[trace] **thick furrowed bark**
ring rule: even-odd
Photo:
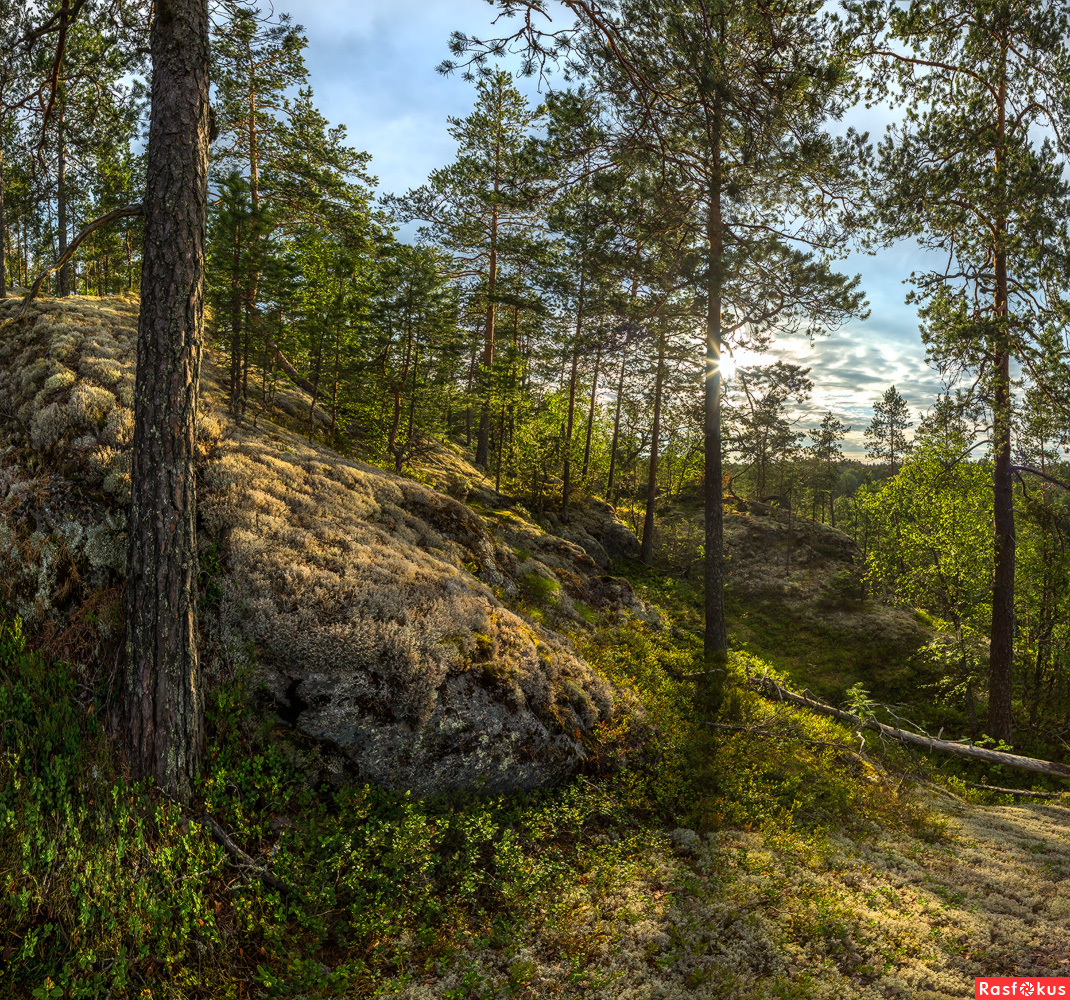
[[[581,479],[586,485],[589,470],[592,441],[592,437],[597,397],[598,382],[601,360],[601,348],[596,353],[586,431],[583,464],[581,474]]]
[[[4,210],[4,196],[5,188],[4,184],[2,151],[0,151],[0,298],[5,298],[7,294],[7,280],[6,257],[7,250],[6,237],[6,226]]]
[[[994,347],[993,421],[994,555],[989,674],[988,735],[1009,744],[1012,740],[1013,663],[1014,653],[1015,527],[1011,450],[1012,399],[1011,395],[1009,311],[1007,248],[1008,220],[999,214],[995,220],[994,261],[994,316],[999,326]],[[1007,104],[1007,40],[1003,38],[997,101],[997,141],[994,166],[996,185],[1005,194]]]
[[[148,148],[141,314],[139,319],[126,603],[127,657],[124,719],[129,762],[135,777],[153,777],[161,788],[184,802],[190,799],[201,761],[203,742],[203,697],[196,643],[196,595],[197,573],[194,446],[197,388],[202,345],[208,137],[208,0],[157,0],[152,27],[152,115]]]
[[[572,465],[572,442],[575,419],[575,411],[579,353],[583,327],[584,309],[585,274],[581,269],[577,315],[569,382],[569,400],[564,444],[562,500],[561,517],[564,523],[569,523],[569,507],[571,495]]]
[[[623,392],[627,361],[628,356],[627,343],[621,350],[621,367],[615,396],[614,413],[614,419],[606,495],[607,502],[613,504],[613,490],[617,461]]]

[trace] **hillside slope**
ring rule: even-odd
[[[866,597],[862,579],[865,567],[857,543],[845,532],[781,508],[751,500],[726,499],[724,518],[727,599],[732,647],[758,652],[788,674],[794,684],[811,689],[823,697],[838,702],[852,685],[861,684],[880,701],[899,702],[905,689],[937,679],[919,652],[937,637],[911,610],[887,605]],[[658,560],[673,574],[698,577],[695,554],[703,536],[701,512],[677,504],[660,519],[656,543]]]
[[[190,813],[125,780],[97,720],[117,653],[136,301],[38,302],[29,322],[0,341],[2,418],[0,553],[4,611],[22,613],[49,649],[73,659],[71,670],[26,654],[14,630],[0,626],[0,866],[8,889],[0,903],[0,985],[21,1000],[40,994],[185,1000],[240,996],[634,1000],[961,1000],[977,975],[1070,973],[1070,812],[1066,800],[997,806],[989,792],[968,792],[901,748],[754,695],[745,675],[777,667],[759,656],[774,634],[755,620],[779,614],[779,656],[815,637],[847,648],[848,669],[860,671],[857,650],[900,628],[910,643],[923,634],[908,614],[863,602],[852,593],[854,556],[846,536],[749,508],[728,515],[736,633],[754,648],[731,654],[729,698],[713,720],[689,674],[702,649],[683,601],[635,576],[641,599],[600,565],[635,542],[605,509],[590,504],[560,538],[489,494],[463,459],[444,448],[420,473],[439,489],[342,457],[269,420],[237,426],[224,413],[217,373],[207,359],[199,440],[203,650],[219,696],[210,706],[209,750],[198,809]],[[252,725],[237,677],[244,671],[287,725]],[[211,816],[256,862],[253,868],[217,842],[202,815]],[[604,735],[614,750],[565,782]],[[392,790],[489,792],[423,800]],[[806,655],[783,663],[805,680]]]
[[[539,529],[516,514],[481,517],[467,506],[420,483],[338,455],[269,421],[235,423],[226,412],[212,355],[204,360],[199,428],[199,518],[204,571],[201,624],[206,667],[217,680],[251,666],[263,693],[300,732],[338,748],[358,776],[427,794],[471,787],[493,792],[559,781],[584,755],[584,739],[631,702],[575,656],[561,635],[506,608],[501,599],[532,589],[568,613],[581,606],[643,611],[626,582],[610,578],[582,547]],[[137,301],[130,299],[86,300],[35,301],[26,320],[0,341],[0,390],[10,402],[3,419],[3,520],[0,541],[4,609],[53,634],[60,650],[79,657],[110,655],[118,637],[113,598],[123,579]]]

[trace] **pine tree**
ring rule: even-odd
[[[724,600],[720,357],[726,338],[749,332],[761,338],[776,328],[804,327],[815,332],[860,309],[861,299],[854,282],[830,271],[826,254],[836,238],[817,221],[818,190],[841,190],[849,152],[820,131],[844,81],[843,63],[835,54],[835,29],[807,3],[781,5],[775,9],[730,1],[710,5],[681,0],[668,4],[633,0],[622,4],[617,25],[627,43],[628,66],[611,56],[600,63],[602,85],[615,94],[627,123],[627,139],[669,163],[687,180],[701,262],[692,279],[705,302],[706,348],[706,435],[705,654],[711,669],[722,665],[727,647]],[[636,95],[635,79],[658,82]],[[718,684],[708,692],[712,703],[720,699]],[[810,224],[794,225],[801,214]]]
[[[827,500],[832,526],[836,527],[835,512],[835,489],[837,478],[836,466],[845,458],[840,444],[852,428],[843,424],[831,411],[827,411],[820,426],[809,431],[812,444],[810,451],[817,469],[815,478],[814,489],[822,495],[822,515]]]
[[[886,465],[890,475],[895,475],[910,446],[904,432],[914,425],[909,419],[909,408],[894,385],[889,387],[874,406],[872,420],[865,432],[865,439],[870,448],[867,457]]]
[[[860,151],[854,133],[838,144],[821,131],[822,122],[839,113],[839,96],[848,76],[839,23],[806,0],[771,6],[724,0],[718,2],[623,0],[611,12],[586,0],[570,0],[565,4],[577,19],[575,28],[541,32],[528,17],[510,38],[481,42],[457,33],[450,42],[454,56],[468,55],[467,72],[486,72],[486,58],[516,43],[527,49],[526,71],[533,72],[568,50],[571,71],[595,67],[600,87],[613,95],[631,144],[643,147],[685,177],[704,267],[690,269],[691,284],[705,297],[706,355],[706,437],[705,654],[711,678],[718,676],[728,650],[724,602],[720,356],[725,338],[750,329],[767,336],[774,328],[801,326],[817,331],[862,308],[855,283],[831,272],[826,261],[844,237],[833,217],[852,197],[844,181]],[[543,11],[537,0],[495,0],[504,13]],[[720,685],[714,681],[707,693],[711,704],[720,701]],[[450,60],[439,68],[449,73],[458,67]]]
[[[165,792],[185,802],[191,798],[202,757],[204,704],[197,647],[197,556],[194,458],[193,451],[203,326],[204,250],[207,204],[209,89],[209,21],[207,0],[164,0],[155,4],[151,32],[152,74],[152,114],[147,153],[144,258],[138,331],[126,592],[126,662],[124,732],[128,758],[134,777],[152,777]]]
[[[499,70],[478,82],[476,109],[464,119],[449,118],[449,135],[459,144],[455,163],[432,172],[426,185],[388,202],[401,220],[421,220],[428,224],[420,231],[424,238],[452,254],[458,276],[481,283],[484,305],[482,321],[482,363],[479,376],[480,418],[475,463],[485,469],[489,463],[490,435],[490,404],[487,397],[496,358],[499,269],[503,262],[523,254],[535,222],[540,194],[538,164],[531,154],[530,131],[543,117],[543,108],[532,109],[507,72]]]
[[[1070,273],[1070,236],[1064,221],[1070,213],[1070,188],[1062,175],[1070,116],[1064,97],[1070,85],[1070,11],[1062,2],[1027,3],[1007,0],[986,4],[913,0],[909,5],[869,5],[881,14],[887,37],[879,45],[874,83],[891,87],[891,97],[909,111],[904,125],[892,131],[882,146],[884,219],[892,236],[912,236],[950,261],[949,266],[916,275],[913,300],[919,302],[925,340],[932,356],[948,371],[975,370],[992,412],[994,552],[988,726],[992,738],[1010,741],[1014,643],[1015,542],[1012,443],[1013,410],[1012,357],[1040,382],[1048,382],[1052,367],[1062,370],[1062,331],[1070,304],[1065,291]]]
[[[52,94],[41,115],[41,127],[48,151],[56,163],[54,194],[56,209],[56,257],[64,255],[73,232],[83,227],[75,220],[94,218],[100,206],[92,204],[92,189],[99,180],[99,160],[123,159],[120,148],[128,152],[136,131],[141,108],[138,94],[127,80],[142,68],[142,41],[134,12],[122,3],[110,11],[95,5],[63,4],[58,11],[59,31],[52,72]],[[64,265],[57,274],[57,295],[66,296],[73,290],[70,265]],[[118,203],[128,203],[130,197],[120,197]]]
[[[805,403],[813,389],[813,381],[808,377],[811,369],[778,360],[772,365],[739,368],[734,377],[735,394],[740,399],[734,406],[729,425],[733,433],[733,450],[754,469],[754,489],[757,500],[766,500],[769,473],[774,464],[789,457],[802,435],[793,428],[788,412],[788,403]]]
[[[295,24],[287,13],[274,20],[264,17],[258,9],[234,5],[227,8],[228,16],[212,28],[212,77],[216,98],[213,110],[218,137],[213,144],[213,170],[222,178],[237,169],[247,176],[253,210],[259,210],[261,201],[261,175],[288,147],[287,127],[290,107],[285,97],[289,91],[308,82],[303,53],[308,41],[302,36],[303,27]]]

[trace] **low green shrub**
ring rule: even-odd
[[[727,697],[716,718],[702,705],[701,640],[690,599],[677,583],[636,578],[642,597],[660,606],[665,627],[603,613],[571,637],[579,653],[621,687],[633,690],[644,712],[623,714],[592,741],[586,771],[564,787],[508,797],[459,796],[424,801],[371,786],[329,784],[310,778],[321,750],[277,722],[252,717],[248,692],[240,681],[210,693],[207,715],[208,743],[203,777],[193,809],[181,809],[148,786],[124,779],[120,759],[99,721],[110,709],[76,680],[76,671],[30,651],[17,623],[0,631],[0,866],[5,889],[0,906],[0,994],[21,1000],[35,997],[135,999],[149,990],[154,1000],[296,995],[363,997],[416,982],[479,948],[506,956],[501,981],[474,966],[450,988],[459,996],[531,996],[532,960],[520,949],[546,921],[568,928],[570,898],[625,892],[651,878],[652,859],[671,851],[670,831],[750,830],[818,865],[826,831],[893,827],[938,839],[940,825],[858,750],[855,735],[833,722],[769,704],[746,687],[746,674],[772,669],[755,656],[732,655]],[[198,818],[207,813],[291,891],[271,887],[232,859]],[[585,977],[582,946],[562,938],[563,962]]]

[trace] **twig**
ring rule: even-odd
[[[211,830],[213,834],[229,854],[238,859],[241,863],[240,867],[248,869],[258,876],[264,883],[285,893],[299,896],[304,895],[296,889],[279,879],[270,872],[266,866],[259,865],[229,837],[218,822],[210,815],[206,814],[201,818],[200,822]]]
[[[940,794],[950,798],[964,805],[968,805],[967,800],[946,788],[934,782],[919,778],[912,778],[916,783],[928,788]]]

